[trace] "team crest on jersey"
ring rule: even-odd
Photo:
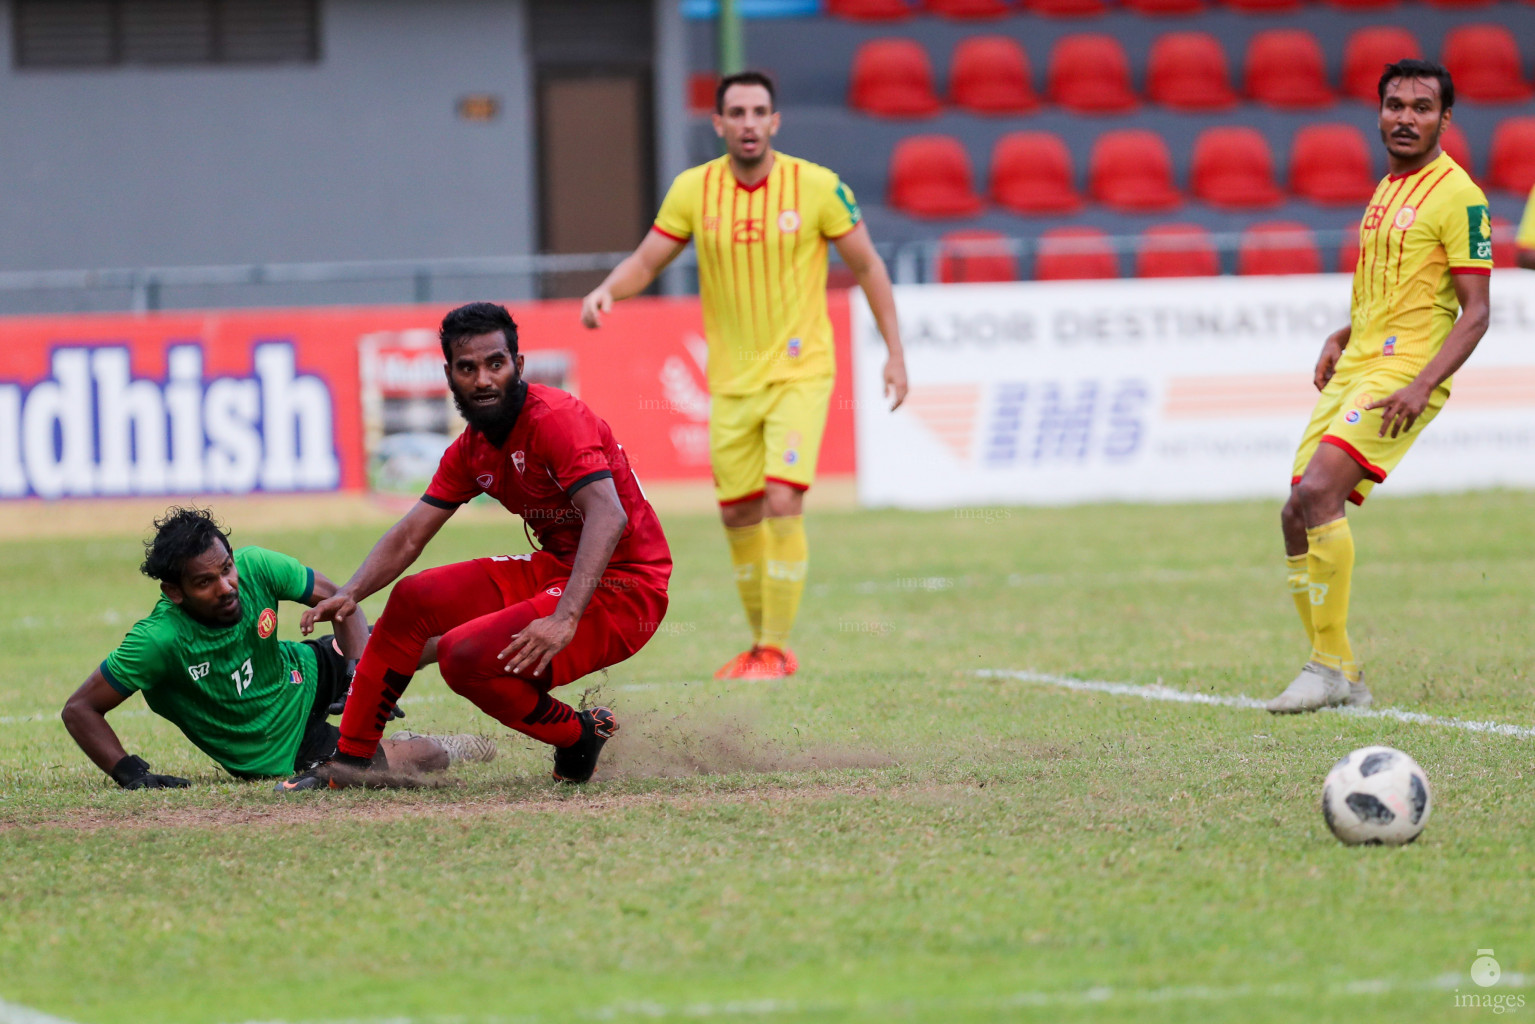
[[[1394,356],[1395,352],[1395,345],[1397,340],[1397,336],[1389,336],[1383,344],[1383,356]]]
[[[476,477],[476,483],[480,486],[482,490],[489,490],[494,483],[494,478],[493,474],[481,474]]]
[[[511,459],[515,468],[520,475],[525,472],[525,454],[521,449],[512,453]]]
[[[201,679],[207,676],[210,670],[210,663],[206,661],[205,662],[188,666],[188,670],[191,677],[194,681]]]
[[[789,465],[795,464],[798,460],[798,454],[796,450],[792,448],[786,450],[783,457],[784,462]]]
[[[796,233],[801,224],[801,219],[797,210],[784,210],[779,214],[777,223],[781,233]]]
[[[1405,230],[1411,226],[1415,221],[1416,217],[1416,212],[1415,208],[1408,206],[1403,206],[1396,214],[1393,221],[1394,227],[1401,230]]]
[[[1350,410],[1344,417],[1346,423],[1353,424],[1359,422],[1361,415],[1358,410]]]
[[[274,609],[269,607],[262,610],[257,620],[256,627],[258,636],[263,639],[270,638],[277,628],[277,614]]]
[[[550,587],[545,592],[551,596],[560,597],[563,592],[561,588],[556,586],[557,587]]]
[[[801,339],[797,337],[792,337],[788,340],[787,347],[787,354],[789,358],[797,358],[801,355],[802,347]]]

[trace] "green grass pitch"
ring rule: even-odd
[[[569,792],[548,781],[548,753],[481,716],[427,669],[407,693],[408,726],[421,731],[484,731],[500,738],[497,761],[455,770],[444,789],[275,796],[269,785],[231,782],[135,698],[112,718],[129,749],[197,785],[179,793],[121,793],[77,752],[56,716],[65,698],[154,599],[132,537],[0,543],[0,1022],[22,1021],[23,1006],[73,1022],[606,1021],[1465,1021],[1488,1013],[1466,995],[1519,999],[1535,963],[1530,887],[1535,861],[1535,740],[1333,713],[1279,718],[1242,708],[1161,703],[977,675],[976,669],[1018,669],[1224,695],[1273,696],[1307,653],[1285,587],[1276,502],[1223,505],[811,513],[812,574],[795,639],[802,671],[782,683],[715,683],[710,674],[746,639],[718,524],[708,517],[667,517],[677,563],[668,624],[640,655],[590,683],[625,723],[593,785]],[[1351,631],[1380,706],[1530,726],[1535,634],[1535,537],[1528,494],[1374,500],[1353,514],[1358,555]],[[1429,773],[1436,805],[1424,837],[1407,849],[1343,848],[1327,832],[1318,809],[1320,780],[1341,753],[1374,742],[1405,748]],[[343,580],[378,535],[378,527],[258,532],[233,521],[236,542],[275,546]],[[510,521],[450,523],[422,564],[525,549]],[[1495,949],[1504,980],[1482,990],[1466,974],[1479,949]],[[297,636],[291,605],[280,628]]]

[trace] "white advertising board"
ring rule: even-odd
[[[860,291],[852,303],[859,497],[863,505],[933,508],[992,503],[1051,504],[1114,500],[1171,501],[1280,497],[1288,490],[1294,453],[1316,398],[1310,377],[1324,337],[1349,319],[1350,279],[1346,274],[1290,277],[906,286],[895,288],[911,390],[906,406],[892,414],[881,397],[884,348]],[[1455,381],[1450,401],[1378,493],[1416,493],[1502,486],[1535,488],[1535,273],[1505,269],[1492,275],[1492,327]]]

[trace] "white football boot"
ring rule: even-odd
[[[450,765],[462,762],[475,762],[482,763],[494,760],[497,750],[495,740],[489,736],[470,734],[454,734],[446,735],[422,734],[399,729],[388,737],[393,740],[427,739],[436,742],[448,756]]]
[[[1373,695],[1366,685],[1363,678],[1363,672],[1361,668],[1358,680],[1349,682],[1349,695],[1344,704],[1349,707],[1369,707],[1373,702]]]
[[[1294,713],[1318,710],[1323,707],[1342,705],[1351,698],[1351,688],[1349,682],[1342,671],[1312,661],[1307,663],[1300,673],[1279,696],[1269,702],[1266,706],[1271,713]],[[1368,690],[1363,691],[1368,697]]]

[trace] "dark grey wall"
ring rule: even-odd
[[[501,255],[532,252],[535,218],[523,4],[518,0],[322,0],[322,56],[318,65],[23,71],[13,68],[9,2],[0,3],[0,268],[12,270]],[[462,122],[454,109],[459,96],[491,92],[503,101],[500,119],[487,123]]]

